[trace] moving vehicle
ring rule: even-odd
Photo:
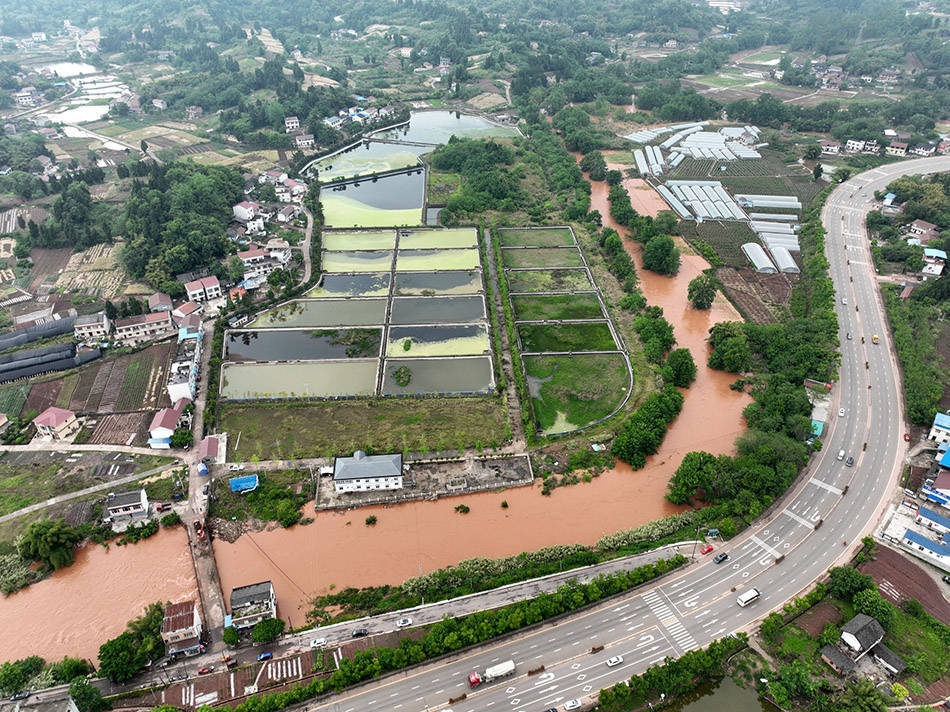
[[[413,621],[411,617],[405,617],[396,621],[396,628],[399,629],[409,627],[412,625]]]
[[[943,575],[942,577],[942,581],[945,583],[950,584],[950,575]]]
[[[852,340],[852,336],[850,332],[849,331],[846,335],[847,340]]]
[[[721,552],[714,557],[713,561],[717,564],[721,563],[729,558],[727,552]]]
[[[872,343],[874,344],[878,344],[879,342],[879,337],[877,334],[873,334],[872,337]]]
[[[839,417],[843,417],[845,414],[845,409],[840,407],[838,413]]]
[[[713,551],[713,546],[709,544],[703,546],[700,551],[701,554],[705,555]]]
[[[581,701],[575,698],[567,701],[564,706],[564,710],[568,712],[579,709],[582,705]]]
[[[318,638],[311,640],[310,645],[311,648],[324,648],[327,644],[327,638]]]
[[[214,671],[214,666],[206,666],[198,669],[198,675],[204,675],[209,674]]]
[[[28,698],[32,694],[28,691],[20,691],[15,693],[9,697],[10,701],[16,701]]]
[[[352,638],[356,638],[365,637],[368,635],[368,629],[364,628],[358,628],[353,631],[351,635]]]
[[[740,607],[744,607],[750,604],[759,598],[761,594],[759,590],[755,588],[753,588],[741,594],[737,598],[737,602]]]
[[[843,305],[847,305],[848,303],[847,298],[842,297],[841,300],[841,304]]]
[[[490,682],[513,675],[515,671],[515,664],[513,660],[509,660],[487,667],[483,673],[474,672],[470,674],[468,680],[470,688],[475,688],[481,684]]]
[[[839,450],[836,456],[836,459],[840,461],[844,459],[845,454],[845,450],[841,449],[842,450]]]
[[[257,655],[257,661],[261,662],[273,659],[273,652],[265,652]]]
[[[619,665],[623,662],[623,657],[618,655],[619,656],[613,656],[606,661],[606,665],[609,667],[613,667]]]
[[[854,463],[854,457],[850,455],[845,463],[847,467],[852,467]]]

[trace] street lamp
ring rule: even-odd
[[[701,525],[698,524],[696,530],[692,552],[690,558],[693,559],[695,558],[695,552],[696,546],[698,542],[699,532]]]

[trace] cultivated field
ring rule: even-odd
[[[693,221],[681,221],[679,225],[680,233],[689,243],[701,240],[710,245],[727,266],[738,268],[748,267],[748,260],[740,249],[741,245],[750,242],[759,243],[759,239],[748,223],[735,221],[720,221],[708,220],[701,223]]]

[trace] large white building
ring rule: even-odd
[[[950,442],[950,415],[939,412],[935,416],[932,426],[928,435],[929,439],[937,443],[938,445],[944,442]]]
[[[362,451],[356,451],[352,457],[335,458],[333,478],[336,493],[402,489],[403,483],[402,454],[376,455],[370,456]]]

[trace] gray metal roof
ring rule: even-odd
[[[831,665],[842,673],[847,674],[854,670],[855,666],[854,662],[846,655],[838,649],[831,645],[826,645],[821,649],[821,654]]]
[[[356,451],[352,457],[339,457],[335,459],[333,481],[343,481],[347,480],[398,476],[402,474],[402,454],[375,455],[371,456],[362,451]]]
[[[231,610],[247,605],[264,602],[268,602],[273,594],[273,587],[271,581],[266,581],[258,583],[252,584],[232,589],[230,597],[230,602]]]
[[[872,651],[872,655],[885,663],[895,670],[899,674],[905,670],[907,666],[906,662],[898,655],[882,643],[879,643]]]
[[[842,633],[849,633],[855,636],[861,646],[861,650],[866,650],[880,641],[884,634],[883,628],[877,620],[863,613],[859,613],[842,627]]]
[[[142,498],[141,489],[115,493],[114,497],[109,497],[107,501],[107,507],[111,508],[118,507],[123,507],[131,505],[140,504]]]

